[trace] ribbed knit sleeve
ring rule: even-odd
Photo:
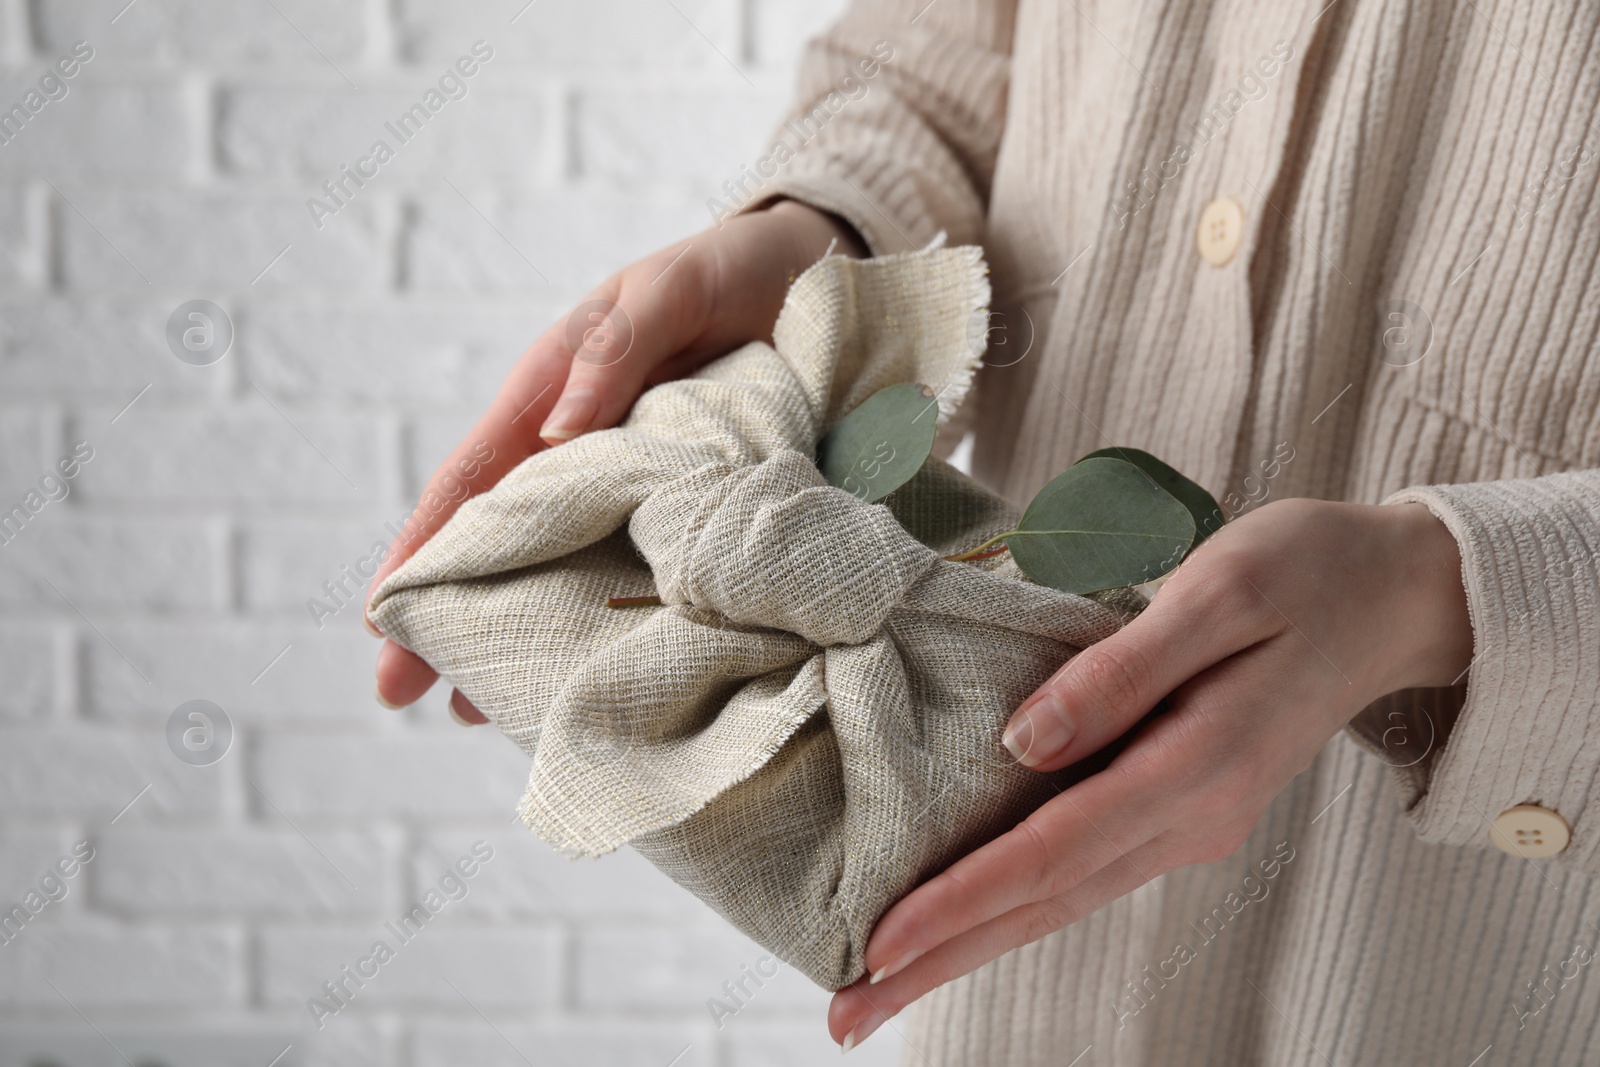
[[[952,244],[980,242],[995,160],[1005,120],[1015,0],[858,0],[835,26],[807,46],[799,74],[796,104],[775,134],[775,146],[783,145],[768,168],[777,174],[764,182],[748,210],[787,196],[843,217],[855,227],[875,255],[924,246],[943,229]]]
[[[1600,868],[1600,838],[1588,809],[1600,799],[1600,565],[1600,470],[1583,470],[1530,479],[1412,488],[1390,495],[1384,503],[1423,503],[1447,526],[1458,542],[1474,638],[1474,655],[1467,678],[1465,702],[1441,749],[1420,765],[1398,772],[1415,801],[1408,810],[1416,831],[1423,840],[1461,845],[1489,846],[1488,822],[1513,805],[1530,802],[1559,812],[1572,827],[1573,838],[1563,858],[1595,871]]]

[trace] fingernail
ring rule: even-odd
[[[1002,743],[1019,763],[1032,767],[1048,762],[1060,754],[1070,742],[1074,733],[1074,727],[1063,701],[1054,692],[1046,692],[1017,712],[1003,734]]]
[[[397,711],[402,710],[404,706],[390,701],[385,697],[380,688],[375,686],[375,697],[377,702],[384,707],[388,709]]]
[[[458,712],[453,699],[447,702],[447,708],[450,718],[459,725],[465,727],[471,727],[479,724],[467,720]]]
[[[379,630],[371,619],[364,611],[362,617],[363,625],[368,632],[375,637],[381,638],[385,635]]]
[[[868,983],[874,985],[902,971],[923,954],[925,950],[913,950],[902,955],[897,960],[873,973]]]
[[[540,430],[540,437],[547,440],[566,441],[580,435],[589,427],[598,412],[599,403],[594,393],[586,391],[564,393]]]
[[[879,1011],[875,1011],[847,1034],[841,1048],[842,1053],[847,1053],[870,1037],[881,1025],[885,1021],[885,1017]]]

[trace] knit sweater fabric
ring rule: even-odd
[[[947,240],[984,245],[994,271],[990,350],[970,412],[976,474],[1019,504],[1083,453],[1112,444],[1148,449],[1206,485],[1231,514],[1282,497],[1425,503],[1458,539],[1476,647],[1470,670],[1455,688],[1398,693],[1367,709],[1271,804],[1248,843],[1228,860],[1181,869],[933,993],[896,1019],[910,1065],[1535,1065],[1600,1063],[1600,893],[1600,812],[1591,817],[1600,766],[1600,204],[1600,7],[1580,0],[1462,0],[860,0],[805,53],[795,111],[779,132],[794,147],[749,206],[791,196],[846,218],[878,255]],[[1571,845],[1551,859],[1511,857],[1490,842],[1494,816],[1525,802],[1556,810],[1572,828]],[[1196,227],[1206,205],[1226,196],[1244,207],[1243,243],[1221,267],[1197,254]]]

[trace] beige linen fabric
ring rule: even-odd
[[[983,246],[993,269],[998,347],[977,376],[974,473],[1018,503],[1083,452],[1112,443],[1146,448],[1201,482],[1222,502],[1304,496],[1368,503],[1418,499],[1442,518],[1460,542],[1477,649],[1470,672],[1454,690],[1408,694],[1370,709],[1285,790],[1235,857],[1170,874],[1096,914],[935,993],[903,1020],[909,1065],[1045,1065],[1091,1067],[1398,1064],[1433,1067],[1600,1063],[1600,972],[1580,962],[1600,947],[1600,203],[1600,9],[1592,0],[937,0],[862,0],[807,53],[795,112],[820,130],[765,188],[842,213],[880,254],[919,245],[939,231]],[[1530,801],[1561,813],[1574,835],[1561,856],[1529,862],[1494,849],[1488,824],[1500,811]],[[1224,267],[1200,259],[1194,236],[1205,206],[1224,196],[1244,206],[1243,243]],[[1249,876],[1267,895],[1210,921]],[[1295,858],[1265,882],[1258,865],[1286,841]],[[881,40],[894,54],[870,80],[857,65]],[[1383,346],[1397,312],[1409,319],[1408,346]],[[1169,964],[1181,940],[1198,958]]]
[[[527,459],[490,492],[471,501],[374,595],[371,615],[382,631],[427,660],[533,757],[523,818],[559,849],[591,857],[629,843],[748,934],[822,985],[836,989],[862,974],[865,939],[878,915],[919,881],[1016,821],[1075,778],[1072,772],[1040,777],[1006,758],[998,737],[1011,709],[1076,651],[1118,629],[1126,615],[1101,603],[1028,583],[1010,562],[952,563],[942,559],[1014,526],[1016,514],[997,497],[935,459],[885,507],[828,486],[811,458],[824,430],[878,388],[905,380],[930,384],[947,410],[961,401],[976,357],[970,325],[986,322],[987,270],[974,248],[909,253],[863,263],[832,256],[795,283],[769,346],[756,343],[642,397],[623,427],[586,436]],[[605,599],[654,593],[664,606],[613,610]]]

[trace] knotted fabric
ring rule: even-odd
[[[1084,773],[1082,767],[1044,776],[1016,766],[999,744],[1004,723],[1020,701],[1081,648],[1114,632],[1132,611],[1029,583],[1008,559],[964,564],[942,559],[1013,527],[1017,514],[1003,501],[937,459],[880,505],[828,485],[813,461],[818,438],[839,418],[883,386],[918,381],[933,388],[943,418],[960,402],[983,350],[989,291],[979,250],[959,247],[860,261],[830,256],[795,281],[775,330],[775,345],[752,344],[641,397],[623,427],[590,434],[528,458],[489,492],[474,499],[375,592],[370,612],[383,632],[428,661],[533,759],[521,813],[533,831],[567,853],[593,856],[629,844],[775,954],[830,990],[861,976],[866,939],[879,915],[924,878],[1001,832]],[[607,597],[652,595],[660,607],[609,608]]]

